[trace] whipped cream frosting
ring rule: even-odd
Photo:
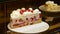
[[[16,18],[20,18],[20,16],[21,16],[19,12],[21,10],[15,10],[10,14],[12,15],[10,15],[12,19]]]
[[[59,6],[55,3],[53,2],[55,1],[48,1],[44,4],[51,5]]]
[[[30,18],[32,15],[32,13],[27,11],[22,14],[26,16],[26,18]]]
[[[47,1],[46,4],[54,4],[54,1]]]
[[[34,10],[31,8],[28,9],[33,10],[33,13],[28,11],[26,11],[22,14],[20,13],[21,9],[19,9],[12,11],[12,13],[10,15],[12,19],[16,19],[14,18],[19,19],[23,19],[30,18],[34,16],[38,16],[41,12],[37,9]],[[26,9],[24,8],[23,8],[24,10]]]
[[[38,9],[35,9],[33,12],[33,14],[37,15],[41,13]]]

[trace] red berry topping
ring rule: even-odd
[[[25,19],[28,20],[28,18]]]
[[[20,14],[23,14],[22,10],[21,12],[20,10]]]
[[[27,10],[29,12],[32,10]]]
[[[33,9],[31,12],[33,13]]]
[[[17,20],[16,21],[17,23]]]
[[[25,12],[22,10],[21,9],[20,14],[23,14]]]
[[[28,12],[32,12],[33,14],[33,10],[28,10]]]
[[[26,11],[25,8],[22,8],[20,12],[20,14],[22,14]]]

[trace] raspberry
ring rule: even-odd
[[[20,14],[23,14],[24,12],[24,10],[22,10],[21,9]]]
[[[33,9],[31,12],[33,13]]]
[[[28,12],[32,12],[33,14],[33,10],[28,10]]]
[[[34,19],[32,18],[31,18],[32,20]]]
[[[25,19],[28,20],[28,18]]]
[[[17,23],[17,20],[16,21]]]

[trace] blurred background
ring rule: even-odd
[[[10,32],[8,28],[7,27],[7,26],[10,21],[10,14],[13,10],[24,7],[27,8],[32,7],[33,9],[37,8],[41,5],[45,4],[46,1],[49,1],[47,0],[0,0],[0,33],[3,34],[9,34]],[[60,17],[57,17],[59,18],[55,18],[52,22],[47,22],[50,26],[50,28],[45,32],[42,34],[49,34],[47,33],[54,34],[60,34],[59,31],[60,33]],[[60,5],[60,0],[51,0],[58,4]],[[43,16],[43,21],[45,21],[45,18]]]

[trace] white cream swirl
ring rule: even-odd
[[[37,9],[34,10],[33,13],[28,11],[26,11],[22,14],[20,14],[20,9],[16,9],[18,10],[14,10],[11,14],[12,15],[10,15],[12,19],[16,19],[14,18],[19,19],[24,19],[33,17],[39,15],[41,12]]]
[[[21,10],[18,9],[16,10],[15,10],[10,14],[12,15],[10,15],[12,19],[19,18],[20,18],[21,14],[18,12]]]
[[[54,1],[47,1],[46,4],[54,4]]]
[[[31,18],[32,16],[32,12],[29,12],[27,11],[22,14],[25,15],[26,18]]]
[[[35,9],[33,12],[34,15],[37,15],[41,13],[38,9]]]

